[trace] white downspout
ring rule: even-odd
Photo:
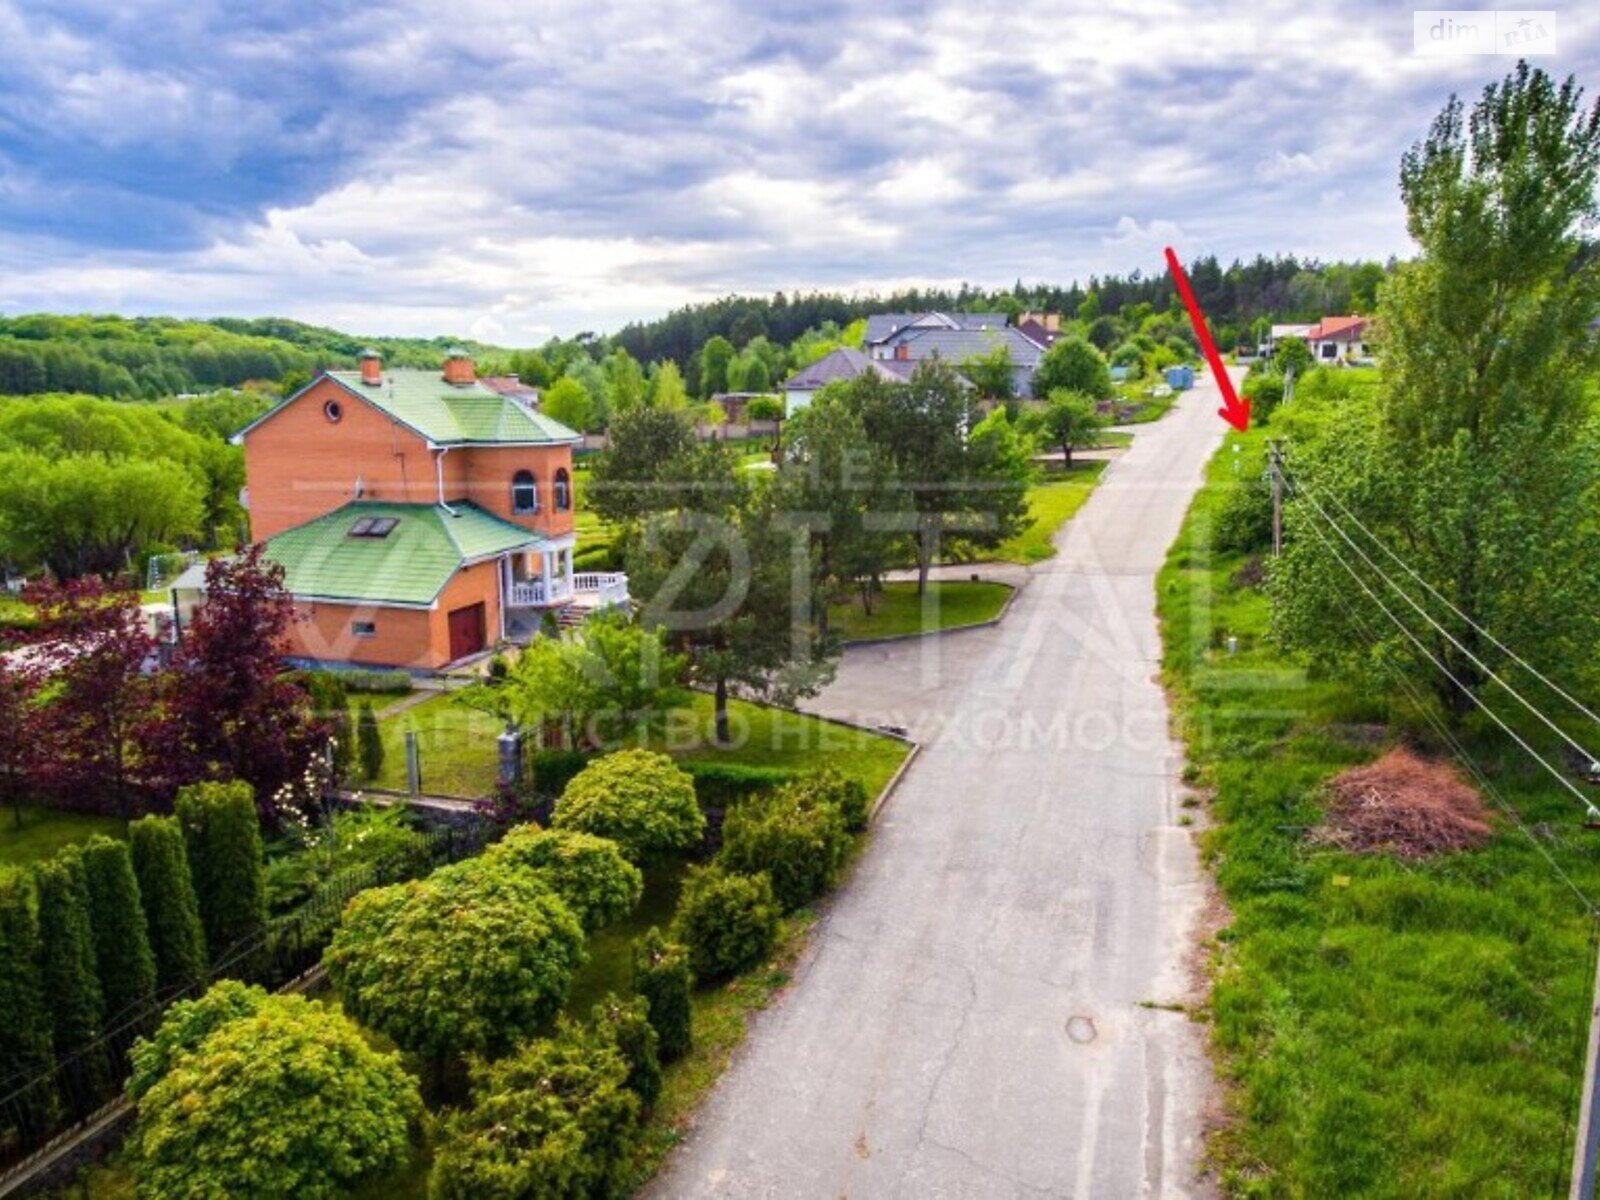
[[[442,459],[449,451],[450,447],[446,446],[439,449],[435,455],[438,501],[438,506],[452,517],[458,516],[457,512],[448,505],[445,500],[442,467]]]

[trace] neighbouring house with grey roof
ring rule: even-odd
[[[956,329],[940,327],[912,327],[894,336],[889,355],[880,360],[894,367],[901,363],[916,364],[936,358],[953,367],[959,367],[969,359],[990,353],[999,346],[1005,348],[1011,358],[1013,391],[1017,396],[1032,396],[1033,377],[1046,348],[1012,326],[985,329]]]
[[[927,312],[874,314],[868,317],[862,345],[874,358],[893,358],[893,348],[902,335],[914,330],[980,330],[1002,328],[1008,324],[1006,314],[1002,312],[977,312],[955,313]]]
[[[912,359],[908,356],[879,360],[853,347],[841,347],[787,379],[779,386],[785,401],[786,416],[808,406],[821,389],[831,383],[853,379],[868,372],[893,382],[907,382],[924,359]],[[966,380],[962,379],[962,385],[970,387]]]

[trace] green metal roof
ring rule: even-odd
[[[438,372],[418,369],[397,369],[385,372],[382,384],[373,387],[362,383],[359,371],[328,371],[328,377],[437,445],[560,443],[581,441],[581,434],[538,411],[497,393],[480,382],[458,385],[446,383]],[[233,441],[240,444],[246,434],[273,416],[307,389],[301,389],[235,435]]]
[[[438,506],[357,501],[267,540],[264,555],[284,567],[286,588],[292,595],[362,603],[429,605],[463,564],[475,559],[543,543],[545,539],[468,503],[453,504],[454,516]],[[351,536],[351,529],[364,519],[395,520],[393,528],[383,537]]]
[[[497,393],[480,383],[453,385],[445,382],[438,372],[415,369],[398,369],[385,372],[384,382],[376,387],[362,384],[359,372],[333,371],[328,374],[339,383],[437,444],[565,442],[579,440],[582,435],[545,415]]]

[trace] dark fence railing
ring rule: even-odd
[[[493,830],[483,823],[467,827],[441,827],[426,832],[427,853],[413,858],[407,868],[385,870],[369,865],[351,868],[328,879],[314,896],[288,914],[270,920],[264,930],[218,954],[204,981],[155,995],[134,1010],[107,1015],[105,1032],[96,1040],[31,1075],[18,1072],[0,1081],[0,1172],[7,1172],[67,1136],[121,1093],[129,1071],[133,1043],[153,1033],[166,1009],[173,1003],[200,995],[216,979],[233,978],[275,991],[295,982],[317,966],[348,900],[362,890],[424,875],[433,868],[481,853]]]

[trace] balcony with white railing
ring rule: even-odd
[[[573,585],[578,598],[601,608],[627,604],[629,600],[627,574],[620,572],[578,572],[573,575]]]
[[[507,593],[507,605],[512,608],[545,607],[572,601],[591,607],[601,608],[628,604],[627,574],[619,572],[577,572],[567,582],[558,578],[548,582],[539,578],[513,579]]]

